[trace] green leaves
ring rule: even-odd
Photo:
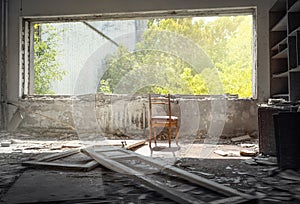
[[[148,21],[148,28],[143,35],[142,41],[137,44],[134,52],[129,52],[123,47],[119,47],[118,51],[113,55],[106,59],[106,64],[107,70],[102,79],[105,80],[105,84],[100,83],[100,92],[126,93],[134,91],[138,93],[146,93],[150,92],[154,93],[201,94],[222,94],[226,93],[237,94],[242,97],[252,97],[252,16],[228,16],[226,17],[218,17],[212,21],[206,21],[201,18],[178,18],[152,19]]]
[[[48,24],[41,26],[41,24],[35,24],[34,27],[34,94],[41,94],[39,95],[48,94],[56,94],[51,88],[51,83],[54,81],[59,81],[63,79],[67,72],[59,69],[59,65],[57,62],[56,58],[58,54],[57,51],[57,47],[58,33],[56,29],[52,25]]]

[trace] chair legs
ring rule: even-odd
[[[172,128],[174,127],[168,127],[168,139],[169,147],[171,147],[171,142],[173,133]],[[155,146],[157,146],[157,140],[156,142],[157,136],[157,132],[155,127],[153,127],[153,137]],[[149,131],[149,146],[151,149],[152,135],[152,129],[150,126]],[[179,129],[177,125],[176,128],[175,137],[176,145],[178,145],[178,130],[179,132],[178,128]]]
[[[176,144],[178,147],[178,135],[179,129],[177,125],[176,127],[176,133],[175,138]]]
[[[150,127],[149,130],[149,147],[151,148],[152,134],[152,127]]]
[[[156,133],[156,128],[154,126],[154,140],[155,146],[157,146],[156,137],[157,136]]]
[[[149,131],[149,146],[151,149],[152,135],[152,129],[150,126]],[[156,129],[154,126],[153,131],[154,137],[153,135],[155,146],[157,146],[156,137]]]
[[[168,138],[169,143],[169,147],[171,147],[171,143],[172,135],[173,134],[172,131],[172,127],[168,127],[169,131]]]

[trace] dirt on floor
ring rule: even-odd
[[[45,155],[57,151],[63,151],[74,148],[79,144],[71,141],[44,142],[42,141],[34,143],[27,140],[14,140],[7,135],[4,135],[2,140],[15,142],[15,146],[8,151],[8,147],[0,147],[0,203],[112,203],[175,203],[156,192],[141,184],[133,177],[117,173],[100,166],[89,172],[76,172],[67,170],[42,168],[37,169],[23,166],[22,163],[41,155]],[[248,159],[232,159],[229,157],[218,159],[189,158],[185,157],[176,159],[174,166],[242,192],[258,197],[259,203],[300,203],[300,172],[298,171],[289,169],[281,170],[278,166],[276,157],[257,155]],[[51,183],[52,180],[53,186],[45,185],[45,181]],[[27,191],[24,190],[26,186]]]
[[[178,161],[175,165],[186,170],[210,179],[219,183],[233,188],[245,193],[258,196],[260,199],[260,203],[300,203],[300,172],[292,170],[280,170],[274,161],[274,157],[267,157],[259,156],[254,158],[246,160],[228,159],[207,159],[201,160],[193,158],[184,158]]]

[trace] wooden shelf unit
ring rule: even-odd
[[[300,101],[300,19],[300,0],[277,0],[273,7],[271,9],[269,14],[270,36],[270,92],[271,98],[283,98],[289,101]]]
[[[287,15],[283,15],[285,16],[279,20],[272,28],[271,31],[286,31],[287,29],[286,24],[287,26],[287,19],[288,19]]]
[[[296,12],[300,10],[300,1],[294,0],[296,1],[289,1],[288,4],[288,8],[290,12]]]
[[[286,72],[276,73],[278,74],[273,74],[273,78],[277,78],[288,77],[289,72],[287,70]]]

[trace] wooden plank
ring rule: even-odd
[[[123,156],[116,156],[110,157],[110,159],[117,160],[125,160],[132,159],[130,160],[134,159],[138,159],[139,158],[134,155],[125,155]]]
[[[244,198],[251,199],[254,197],[247,194],[242,193],[236,190],[205,178],[199,176],[175,167],[168,164],[166,165],[161,165],[161,163],[151,159],[144,157],[139,157],[143,160],[153,164],[160,168],[162,172],[166,172],[169,173],[174,174],[177,176],[190,182],[206,188],[219,193],[223,195],[229,196],[233,196],[234,195],[243,197]]]
[[[89,171],[93,169],[99,165],[99,163],[95,161],[91,161],[85,164],[73,164],[65,163],[49,162],[45,162],[31,161],[28,161],[21,163],[26,166],[41,167],[52,167],[59,168],[70,169],[77,170],[81,171],[81,170],[85,171]]]
[[[84,168],[83,170],[86,171],[90,171],[97,167],[98,165],[99,167],[99,163],[97,161],[93,160],[94,161],[91,161],[87,163],[84,165],[83,164]]]
[[[120,151],[108,151],[100,153],[103,155],[103,156],[111,158],[112,157],[128,156],[129,155],[125,153]]]
[[[76,150],[72,150],[61,152],[48,155],[36,160],[36,161],[40,161],[47,162],[56,160],[62,158],[76,154],[80,152],[80,149],[74,149]]]
[[[63,163],[51,162],[53,161],[70,156],[76,154],[80,153],[80,149],[74,149],[76,150],[71,150],[63,152],[56,153],[54,154],[48,155],[39,159],[32,161],[26,161],[22,163],[22,165],[36,167],[50,167],[78,170],[89,171],[99,166],[99,163],[93,160],[88,162],[84,164],[77,164]]]
[[[149,164],[158,168],[162,172],[173,175],[205,188],[229,197],[229,198],[217,200],[216,203],[223,203],[229,202],[232,203],[240,203],[248,201],[252,201],[256,199],[256,197],[243,193],[231,188],[210,180],[188,172],[180,169],[169,164],[165,162],[146,157],[130,151],[123,149],[115,147],[106,147],[104,152],[99,148],[96,149],[90,148],[87,153],[89,155],[100,163],[107,168],[117,172],[136,176],[137,177],[147,183],[144,178],[139,177],[146,175],[142,172],[138,172],[130,168],[125,165],[121,164],[113,160],[125,159],[121,161],[123,161],[129,158],[142,161],[149,165]],[[111,151],[123,152],[130,155],[127,155],[109,158],[105,154],[104,156],[105,152],[113,152]],[[170,192],[163,192],[169,195],[170,197]],[[159,189],[160,186],[155,188]],[[194,202],[190,200],[189,202]],[[152,181],[148,181],[151,183]]]
[[[157,183],[150,179],[145,176],[137,176],[138,179],[146,185],[155,190],[159,193],[168,198],[176,202],[184,204],[202,204],[207,203],[188,195],[183,193],[172,189],[169,187],[165,185],[160,185],[162,184]]]
[[[98,162],[105,167],[114,171],[118,172],[118,173],[134,175],[140,174],[140,172],[138,172],[128,167],[121,164],[116,161],[109,159],[109,158],[102,155],[96,153],[93,148],[86,148],[82,150],[84,152],[92,158]]]
[[[161,172],[165,172],[167,173],[174,174],[177,176],[190,182],[198,185],[227,196],[237,196],[242,197],[248,199],[253,199],[254,197],[247,194],[245,194],[234,189],[220,184],[216,182],[210,180],[199,176],[188,172],[178,168],[166,163],[163,163],[160,161],[140,155],[134,152],[131,152],[132,155],[136,155],[139,159],[143,161],[151,164],[159,168]],[[117,150],[119,151],[128,152],[128,150],[122,149]],[[117,148],[111,148],[111,150],[115,149]],[[95,151],[98,152],[98,150]]]
[[[100,152],[107,152],[118,151],[122,151],[122,148],[119,147],[114,145],[107,146],[103,146],[95,145],[96,146],[91,146],[88,148],[92,147],[95,151]],[[126,152],[125,153],[129,154],[132,152],[130,151]],[[83,148],[82,151],[84,150]]]
[[[151,102],[151,104],[168,104],[165,102]]]
[[[103,166],[119,173],[131,175],[135,176],[135,177],[143,183],[151,188],[152,188],[166,197],[179,203],[205,203],[196,199],[181,192],[172,189],[164,185],[158,183],[150,179],[145,176],[140,172],[134,170],[128,167],[113,160],[96,153],[93,149],[94,148],[86,148],[84,151]]]
[[[127,150],[131,150],[141,146],[146,145],[144,144],[148,141],[144,140],[146,141],[141,141],[130,145],[126,147]]]

